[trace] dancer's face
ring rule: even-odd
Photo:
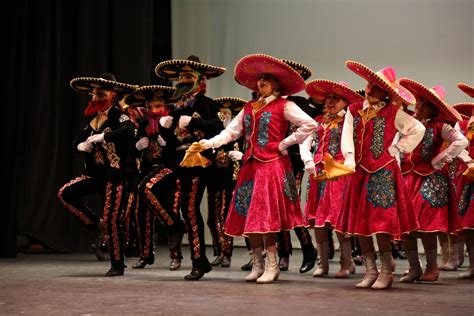
[[[261,96],[266,97],[270,96],[273,92],[276,88],[277,89],[280,85],[277,79],[271,75],[267,74],[262,74],[258,80],[257,83],[258,90]]]
[[[365,91],[365,95],[366,99],[369,103],[370,104],[375,104],[386,99],[389,95],[387,91],[374,84],[369,82],[366,87]]]
[[[343,98],[338,95],[334,94],[329,94],[326,98],[325,103],[325,107],[328,113],[331,114],[336,114],[340,112],[347,104],[347,103]]]

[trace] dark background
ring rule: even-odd
[[[70,89],[69,82],[72,78],[83,76],[97,77],[104,72],[112,72],[119,81],[138,85],[153,84],[162,84],[154,74],[154,67],[159,61],[171,59],[171,45],[170,0],[108,1],[102,0],[58,1],[46,0],[36,1],[16,0],[2,7],[3,72],[1,86],[3,99],[2,106],[3,114],[1,147],[2,155],[2,192],[0,208],[0,257],[14,257],[17,250],[17,236],[25,236],[55,251],[77,251],[87,249],[92,236],[59,204],[56,195],[59,188],[65,183],[81,174],[83,157],[73,152],[71,142],[87,122],[83,114],[88,98]]]

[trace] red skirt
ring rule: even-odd
[[[376,172],[370,173],[358,166],[356,167],[356,171],[348,180],[345,192],[344,203],[335,226],[335,230],[351,235],[357,235],[370,236],[381,233],[390,234],[393,239],[401,240],[402,236],[418,229],[418,222],[407,191],[404,180],[397,162],[393,161],[383,168]]]
[[[241,167],[228,214],[225,225],[225,234],[232,236],[243,236],[254,233],[275,233],[284,230],[291,230],[295,227],[304,225],[304,217],[301,210],[300,202],[292,169],[288,155],[270,162],[261,162],[250,157]]]
[[[342,177],[334,180],[319,182],[315,181],[311,175],[309,178],[309,189],[307,193],[307,197],[305,209],[305,213],[311,227],[324,227],[326,222],[333,226],[334,226],[343,206],[343,194],[349,177]],[[321,163],[316,166],[316,170],[318,174],[323,169],[324,165]]]
[[[458,207],[456,203],[456,194],[446,167],[428,176],[422,176],[412,171],[405,175],[405,181],[416,216],[418,220],[420,232],[435,232],[454,233],[460,230],[461,226],[461,222],[458,213]]]
[[[461,222],[460,226],[462,230],[474,230],[474,183],[469,182],[467,178],[461,175],[458,179],[456,188],[457,190],[456,195],[459,202],[458,207],[458,215],[460,216]]]

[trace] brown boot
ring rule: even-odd
[[[274,251],[267,251],[265,267],[265,270],[263,274],[257,279],[257,283],[262,284],[272,283],[277,280],[278,280],[280,271],[277,261],[277,254],[276,250]]]
[[[340,244],[341,252],[341,269],[333,276],[336,278],[348,278],[350,274],[354,274],[355,272],[355,264],[352,258],[351,253],[351,248],[350,241],[347,241]]]
[[[410,269],[409,269],[407,274],[400,279],[401,284],[402,283],[413,283],[420,280],[420,278],[423,274],[420,263],[417,249],[413,250],[406,251],[407,258],[408,260]]]
[[[376,264],[375,259],[375,254],[374,252],[364,253],[365,264],[366,268],[366,272],[362,281],[357,284],[356,283],[356,288],[370,288],[376,281],[379,275]]]
[[[329,254],[329,243],[330,242],[326,241],[322,243],[317,243],[318,250],[320,257],[318,261],[317,267],[313,274],[313,277],[323,277],[328,274],[329,266],[328,260]]]
[[[381,268],[381,272],[378,277],[376,281],[371,287],[372,289],[376,289],[378,290],[383,289],[387,289],[391,288],[393,282],[392,261],[393,259],[391,251],[387,251],[389,252],[380,252]]]
[[[439,271],[437,263],[437,250],[435,249],[429,249],[427,250],[425,249],[426,258],[427,262],[426,269],[424,273],[420,279],[421,281],[430,282],[434,282],[438,280],[439,276]]]
[[[264,263],[263,259],[262,248],[254,248],[252,252],[252,269],[250,273],[245,277],[245,281],[250,282],[255,282],[264,272]]]

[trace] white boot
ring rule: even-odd
[[[276,250],[272,251],[267,251],[266,258],[265,269],[264,273],[257,279],[257,283],[261,284],[272,283],[278,279],[280,271],[277,260],[277,254]]]
[[[441,269],[445,271],[456,271],[459,265],[459,243],[452,243],[454,244],[450,244],[449,250],[449,254],[448,259],[444,265]]]
[[[264,272],[264,264],[262,252],[262,248],[254,248],[252,252],[252,269],[250,273],[245,277],[245,281],[250,282],[255,282]]]
[[[421,267],[417,249],[413,250],[406,251],[407,258],[409,263],[409,271],[407,275],[403,276],[400,280],[401,283],[413,283],[420,280],[420,278],[423,274]]]
[[[364,259],[366,268],[366,272],[362,281],[357,284],[356,285],[357,288],[369,288],[374,284],[377,279],[379,275],[376,264],[375,259],[375,254],[374,252],[364,253]]]
[[[313,277],[323,277],[328,274],[329,266],[328,260],[329,252],[329,243],[330,242],[326,241],[322,243],[317,243],[317,245],[320,257],[318,261],[318,264],[316,269],[313,274]]]
[[[468,250],[469,260],[470,261],[468,270],[465,272],[459,275],[459,278],[464,279],[474,279],[474,247],[470,247],[466,250]]]
[[[392,261],[393,260],[392,256],[391,251],[387,251],[389,252],[380,252],[381,266],[381,272],[378,277],[376,281],[371,287],[373,289],[387,289],[391,287],[393,282]]]
[[[355,264],[352,257],[351,252],[351,248],[350,241],[348,241],[340,244],[341,252],[341,269],[336,273],[334,277],[337,278],[348,278],[349,274],[354,274],[355,272]]]

